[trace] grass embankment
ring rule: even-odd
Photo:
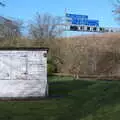
[[[120,82],[118,81],[81,81],[83,80],[77,81],[73,81],[72,78],[68,77],[49,77],[49,87],[50,97],[44,100],[36,101],[32,101],[26,102],[28,101],[20,102],[0,102],[0,120],[119,120],[120,118]]]

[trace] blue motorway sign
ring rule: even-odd
[[[66,17],[68,17],[74,19],[88,19],[88,16],[86,15],[82,15],[70,14],[66,13]]]
[[[88,16],[87,15],[83,15],[69,14],[67,12],[66,16],[67,18],[71,18],[71,24],[83,25],[87,25]]]
[[[66,13],[66,17],[69,18],[68,21],[69,22],[72,24],[81,25],[95,26],[99,26],[99,21],[97,20],[89,20],[87,15],[82,15],[70,14]],[[69,20],[70,19],[72,20]]]
[[[87,20],[81,20],[73,19],[72,22],[72,24],[81,25],[87,25],[88,24]]]
[[[88,21],[87,25],[90,26],[99,26],[99,21],[97,20],[88,20]]]

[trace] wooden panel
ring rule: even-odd
[[[47,51],[20,51],[10,50],[8,51],[0,50],[0,98],[3,97],[3,98],[6,97],[39,97],[39,96],[43,97],[46,95],[47,83],[47,59],[48,58],[44,57],[44,53],[47,53]]]
[[[40,77],[46,77],[46,68],[45,68],[47,63],[46,62],[47,60],[45,56],[44,58],[44,53],[47,51],[0,51],[0,79],[4,79],[8,80],[6,79],[13,80],[31,80],[33,79],[40,80]]]

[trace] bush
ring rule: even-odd
[[[52,73],[55,73],[57,68],[56,67],[56,66],[53,62],[52,60],[48,60],[47,69],[47,71],[48,75],[52,75]]]

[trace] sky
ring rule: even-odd
[[[22,20],[26,23],[28,23],[32,20],[33,20],[36,14],[36,12],[38,12],[42,14],[45,13],[49,13],[55,16],[64,16],[65,10],[66,7],[68,13],[79,14],[84,15],[88,15],[89,19],[95,19],[99,20],[100,26],[107,27],[120,27],[120,26],[114,19],[115,16],[114,16],[112,12],[113,8],[114,8],[113,3],[115,3],[115,0],[4,0],[4,2],[6,5],[6,7],[0,7],[0,15],[4,16],[5,17],[9,17]],[[79,32],[70,32],[69,31],[70,35],[79,34]],[[66,34],[67,36],[67,33]]]

